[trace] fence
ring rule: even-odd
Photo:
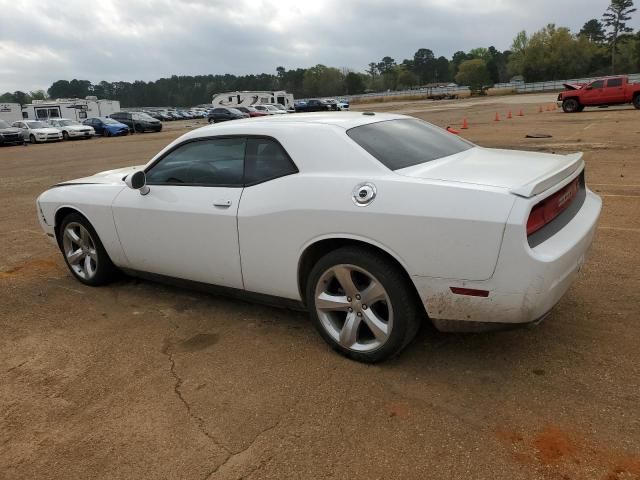
[[[528,83],[520,82],[512,82],[495,84],[493,88],[498,89],[512,89],[519,93],[527,93],[551,91],[558,91],[564,89],[563,83],[588,83],[601,77],[587,77],[578,79],[558,80]],[[418,88],[396,91],[379,92],[356,95],[348,95],[343,97],[352,100],[357,100],[366,98],[370,98],[396,96],[400,97],[414,95],[433,95],[463,92],[469,92],[469,86],[451,86]],[[640,82],[640,73],[628,75],[630,82]]]

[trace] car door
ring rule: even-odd
[[[584,89],[586,89],[581,98],[581,103],[584,105],[596,105],[606,103],[603,99],[604,93],[604,80],[598,80],[593,82]]]
[[[237,232],[237,212],[243,187],[244,152],[246,141],[244,137],[211,137],[187,141],[172,149],[146,170],[149,193],[142,196],[139,191],[126,188],[117,196],[113,204],[113,212],[116,228],[131,269],[234,288],[243,288]]]
[[[610,104],[623,103],[625,99],[625,91],[622,78],[611,78],[606,81],[606,86],[604,90],[606,102]]]

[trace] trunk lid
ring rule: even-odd
[[[519,196],[530,197],[543,192],[569,176],[583,165],[582,153],[560,155],[532,152],[474,147],[474,148],[443,158],[395,171],[395,173],[409,177],[466,183],[494,187],[504,188]]]

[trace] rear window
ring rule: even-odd
[[[359,126],[348,130],[347,134],[358,144],[388,168],[392,170],[397,170],[427,162],[465,151],[473,147],[474,145],[453,134],[449,133],[421,120],[415,119],[403,119],[401,120],[391,120]]]

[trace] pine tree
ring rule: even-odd
[[[631,14],[637,10],[633,5],[633,0],[611,0],[611,3],[603,15],[603,22],[610,30],[607,36],[611,49],[611,59],[612,73],[615,73],[615,65],[618,40],[621,34],[632,32],[633,29],[627,26],[627,22],[631,19]]]

